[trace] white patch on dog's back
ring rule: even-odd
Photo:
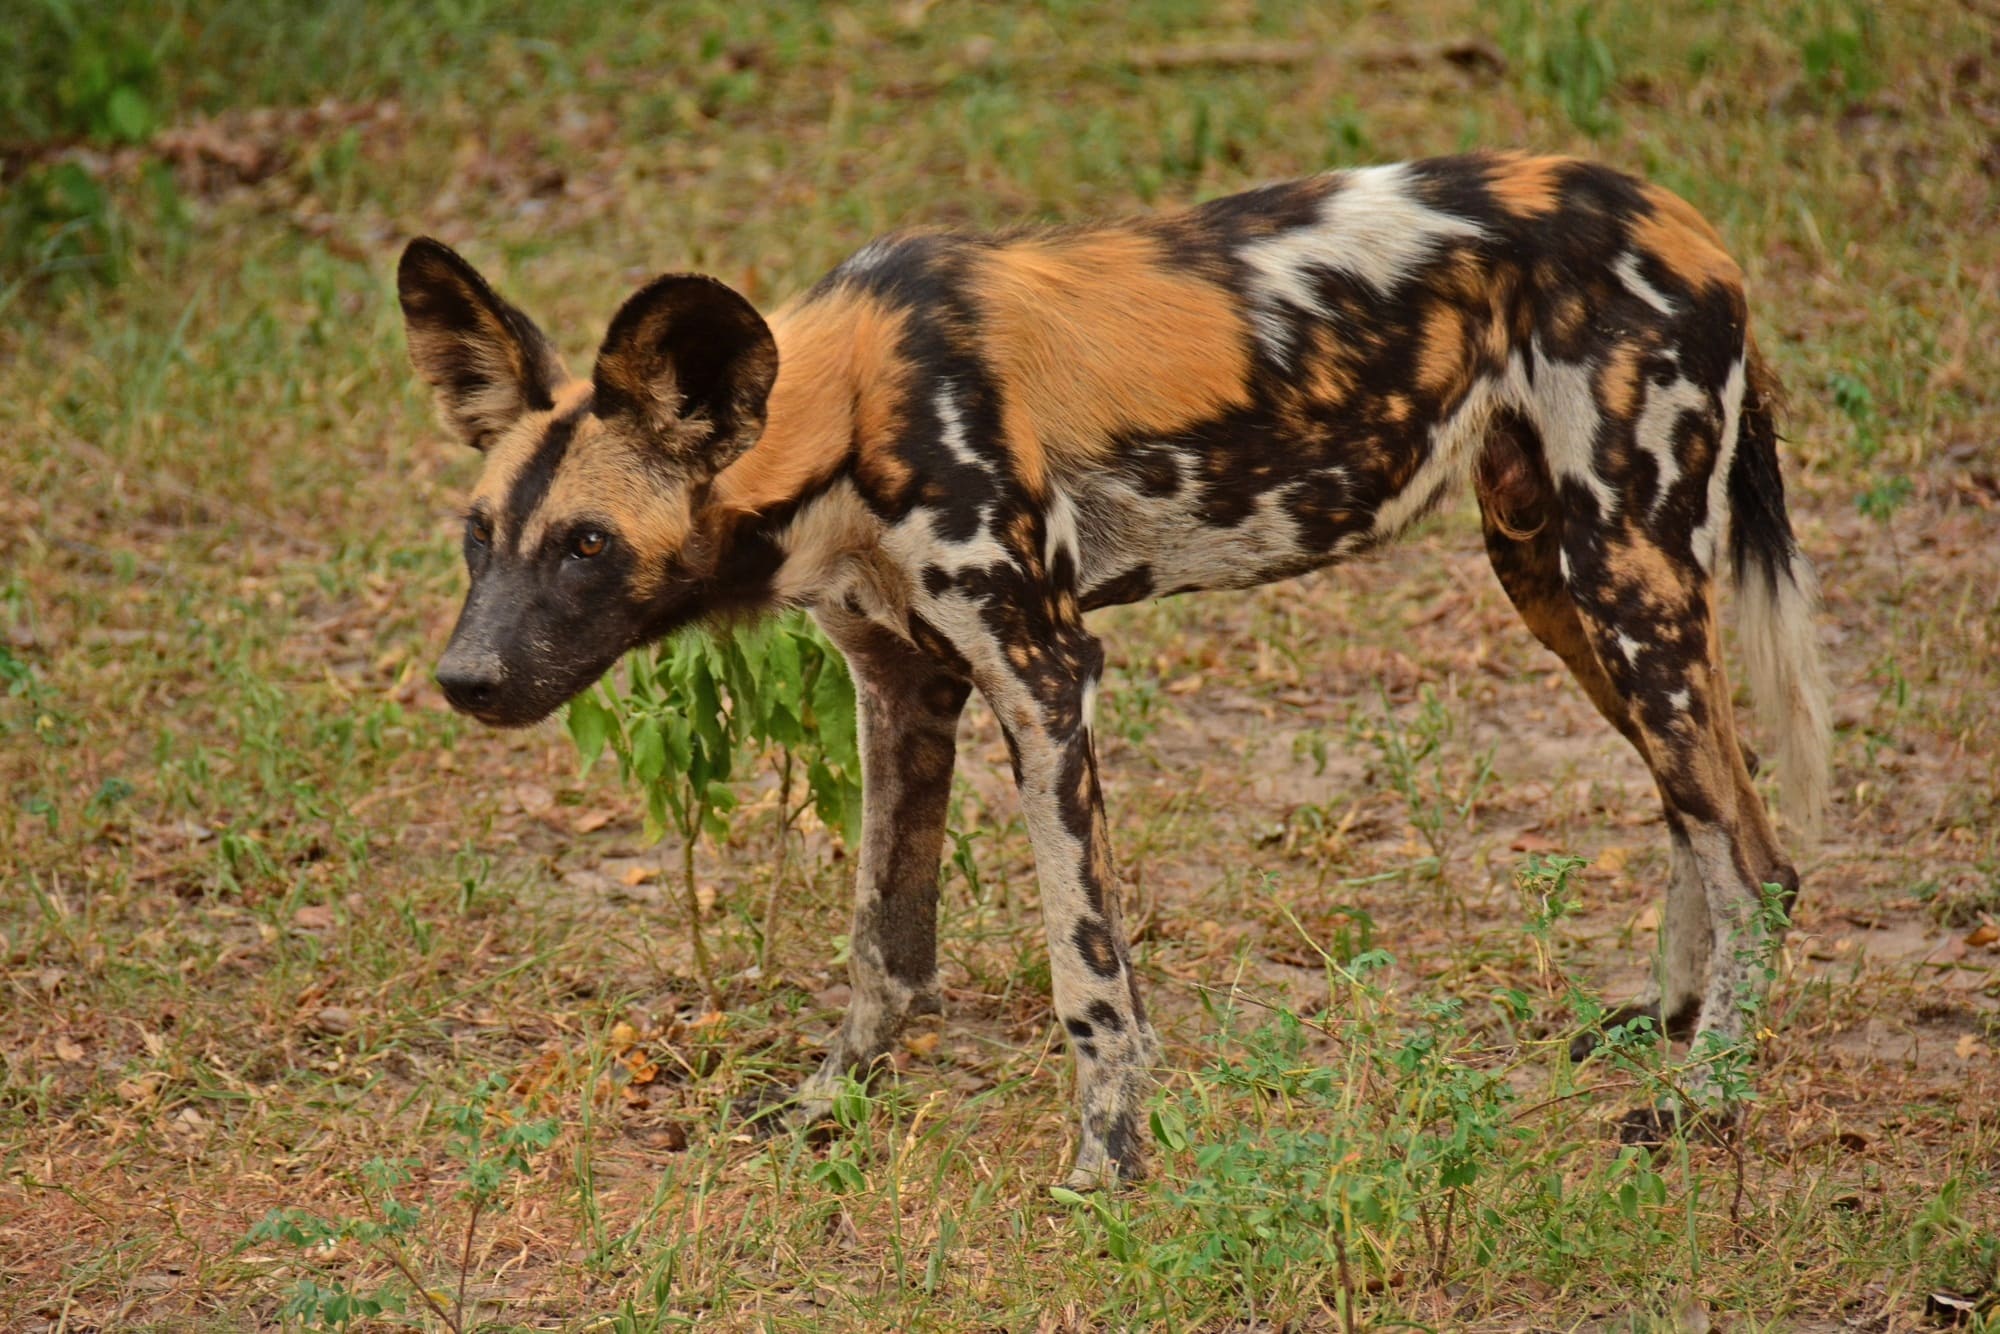
[[[1340,271],[1366,282],[1386,298],[1415,273],[1445,241],[1477,239],[1484,231],[1474,222],[1429,208],[1413,197],[1406,163],[1348,171],[1336,177],[1337,187],[1321,202],[1317,221],[1243,246],[1238,255],[1250,268],[1249,289],[1260,335],[1271,352],[1283,357],[1290,347],[1289,323],[1283,306],[1325,318],[1330,315],[1316,290],[1318,274]]]

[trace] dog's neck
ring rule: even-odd
[[[770,321],[779,347],[779,373],[768,402],[766,427],[756,444],[716,477],[699,521],[713,547],[718,609],[748,612],[815,603],[838,581],[837,568],[869,543],[874,528],[848,479],[856,457],[870,442],[862,437],[887,419],[882,402],[897,391],[868,370],[883,364],[887,331],[863,309],[841,301],[788,306]]]
[[[827,482],[849,462],[857,446],[857,418],[863,387],[856,382],[857,345],[868,332],[858,327],[854,308],[845,304],[815,303],[784,308],[770,321],[779,351],[779,372],[768,401],[766,426],[758,442],[717,477],[710,500],[723,515],[740,518],[791,508]]]

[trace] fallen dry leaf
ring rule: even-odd
[[[54,1051],[57,1058],[65,1063],[80,1063],[86,1054],[81,1046],[66,1035],[58,1034],[54,1040]]]
[[[328,929],[336,924],[336,912],[330,905],[316,904],[308,904],[298,909],[294,914],[293,923],[298,929],[313,931]]]
[[[933,1054],[939,1045],[941,1035],[935,1031],[929,1031],[904,1036],[903,1046],[914,1056],[927,1058]]]
[[[511,1086],[511,1091],[524,1098],[533,1097],[554,1083],[562,1063],[561,1052],[552,1045],[544,1048],[529,1065],[516,1076]]]
[[[148,1104],[157,1098],[167,1081],[165,1073],[157,1071],[149,1071],[118,1082],[114,1089],[118,1097],[128,1104],[136,1106]]]
[[[1975,1034],[1967,1033],[1960,1036],[1955,1045],[1955,1053],[1960,1061],[1969,1061],[1979,1054],[1982,1047],[1981,1039]]]
[[[610,823],[615,816],[612,812],[604,810],[591,810],[578,813],[571,821],[572,829],[579,834],[587,834],[595,831]]]
[[[2000,925],[1987,921],[1975,929],[1965,937],[1965,945],[1976,948],[1993,946],[2000,943]]]
[[[640,1050],[635,1048],[623,1054],[619,1060],[628,1072],[628,1084],[641,1085],[652,1083],[658,1076],[658,1066]]]
[[[355,1017],[350,1009],[340,1006],[326,1006],[320,1008],[312,1017],[311,1026],[315,1031],[331,1036],[339,1036],[352,1031],[355,1025]]]
[[[681,1152],[687,1148],[687,1136],[684,1128],[677,1123],[668,1123],[639,1137],[639,1143],[647,1149],[665,1152]]]
[[[622,883],[628,887],[635,887],[658,876],[660,869],[656,867],[636,864],[627,868],[620,877]]]
[[[1594,864],[1594,869],[1608,873],[1616,874],[1624,869],[1631,856],[1631,849],[1620,846],[1611,846],[1601,850]]]

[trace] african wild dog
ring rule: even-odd
[[[1081,1131],[1072,1184],[1142,1172],[1137,1114],[1157,1046],[1128,959],[1091,735],[1103,653],[1083,618],[1092,609],[1190,590],[1245,588],[1324,566],[1387,542],[1472,476],[1493,568],[1522,616],[1652,769],[1673,843],[1659,995],[1642,1007],[1675,1034],[1738,1035],[1757,984],[1739,948],[1766,881],[1797,890],[1738,745],[1716,616],[1716,565],[1726,546],[1737,582],[1749,677],[1775,731],[1790,812],[1810,823],[1825,796],[1827,711],[1812,619],[1813,584],[1787,520],[1773,424],[1775,385],[1748,337],[1742,276],[1712,228],[1680,198],[1607,168],[1567,159],[1477,155],[1326,174],[1135,221],[989,236],[917,231],[870,243],[771,319],[708,277],[662,276],[629,299],[613,319],[589,379],[572,378],[539,330],[441,243],[412,242],[398,273],[412,356],[452,429],[487,455],[464,525],[471,591],[437,675],[453,706],[495,726],[534,723],[593,681],[628,649],[715,614],[805,605],[847,657],[858,684],[867,797],[850,951],[853,999],[823,1064],[798,1094],[803,1116],[823,1112],[837,1076],[876,1061],[911,1016],[939,1011],[935,939],[940,851],[960,711],[976,685],[1002,723],[1039,870],[1057,1013],[1075,1049]]]

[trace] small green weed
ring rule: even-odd
[[[1136,748],[1143,747],[1157,730],[1161,719],[1162,693],[1156,679],[1127,674],[1099,696],[1099,708],[1106,716],[1107,730]]]
[[[1247,1032],[1234,1029],[1223,1011],[1216,1053],[1155,1109],[1150,1128],[1169,1169],[1144,1201],[1089,1199],[1059,1191],[1122,1269],[1123,1282],[1110,1309],[1120,1322],[1182,1324],[1225,1312],[1282,1322],[1310,1310],[1337,1317],[1348,1327],[1417,1314],[1419,1293],[1455,1283],[1468,1271],[1486,1276],[1572,1264],[1635,1277],[1679,1244],[1674,1213],[1683,1203],[1645,1155],[1628,1149],[1585,1166],[1567,1161],[1569,1150],[1535,1135],[1509,1070],[1474,1029],[1459,998],[1399,1002],[1383,987],[1391,957],[1374,950],[1342,962],[1325,952],[1332,1006],[1311,1018],[1278,1006]],[[1563,901],[1566,863],[1541,881],[1551,904]],[[1520,1246],[1529,1232],[1543,1245]]]
[[[49,746],[64,744],[70,728],[58,705],[56,694],[33,664],[18,656],[4,644],[0,644],[0,713],[0,735],[30,733]]]
[[[329,1219],[301,1208],[276,1208],[253,1228],[242,1244],[278,1243],[313,1254],[313,1271],[298,1278],[281,1314],[316,1329],[346,1330],[354,1321],[407,1310],[413,1298],[456,1334],[466,1329],[465,1295],[480,1218],[505,1207],[503,1192],[509,1182],[532,1174],[534,1156],[550,1148],[561,1131],[555,1119],[518,1120],[493,1106],[507,1081],[497,1075],[483,1082],[465,1102],[441,1110],[450,1131],[443,1151],[460,1166],[455,1200],[466,1217],[457,1255],[446,1254],[437,1236],[442,1210],[407,1199],[418,1160],[376,1158],[362,1167],[360,1193],[371,1211],[365,1216]],[[378,1284],[360,1283],[319,1257],[332,1257],[351,1242],[390,1267],[396,1277]]]
[[[1865,381],[1850,371],[1836,371],[1829,378],[1828,385],[1834,405],[1848,420],[1852,427],[1855,450],[1863,461],[1871,460],[1881,449],[1880,423],[1873,392]]]
[[[1959,929],[1974,927],[1989,919],[2000,921],[2000,869],[1990,864],[1974,868],[1972,875],[1957,884],[1946,886],[1932,880],[1916,888],[1915,895],[1923,904],[1931,920],[1946,928]]]
[[[1356,739],[1369,743],[1377,752],[1379,773],[1403,799],[1410,824],[1431,852],[1423,864],[1436,883],[1443,884],[1447,858],[1493,778],[1494,749],[1474,758],[1469,768],[1452,763],[1450,746],[1456,731],[1455,716],[1428,684],[1421,689],[1416,715],[1406,724],[1397,722],[1384,697],[1381,717],[1358,725]]]

